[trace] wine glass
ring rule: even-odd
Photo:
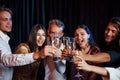
[[[52,46],[56,47],[56,48],[60,49],[62,44],[62,40],[59,38],[55,38],[53,39],[52,40]]]
[[[55,48],[61,49],[62,44],[62,40],[59,38],[54,38],[52,41],[52,46],[57,47]],[[60,58],[54,55],[53,56],[53,60],[56,61],[60,60]]]
[[[70,41],[69,37],[63,37],[63,44],[65,49],[68,49],[69,47],[69,41]]]
[[[47,44],[55,47],[59,49],[63,48],[62,47],[62,41],[59,34],[56,33],[56,34],[54,34],[50,37],[47,37]],[[53,60],[56,61],[60,59],[60,58],[55,55],[53,55]],[[57,34],[57,36],[56,35]]]
[[[72,52],[74,51],[76,47],[75,40],[73,37],[63,37],[63,41],[64,49],[68,52],[65,52],[66,56],[66,57],[63,58],[67,60],[71,62],[72,62],[72,58],[73,56]]]
[[[71,49],[70,44],[70,37],[66,36],[64,37],[63,38],[63,44],[64,48],[63,51],[66,50],[68,51],[64,53],[66,54],[67,52],[67,56],[64,56],[63,59],[68,60],[69,60],[69,55],[71,50],[70,47]]]
[[[78,55],[79,54],[75,54],[73,57],[73,61],[74,63],[82,61]],[[77,72],[74,77],[78,78],[78,79],[82,78],[82,76],[79,71],[81,70],[77,69]]]
[[[76,53],[74,52],[76,49],[76,43],[74,38],[72,37],[70,37],[69,40],[69,51],[70,49],[69,56],[69,61],[72,62],[73,62],[72,58],[73,60],[73,55]]]
[[[75,54],[76,46],[75,38],[71,37],[63,37],[63,41],[64,47],[65,48],[69,50],[69,54],[66,58],[65,56],[65,59],[71,62],[81,61],[81,60],[78,55],[79,54]],[[82,78],[82,76],[79,72],[79,69],[77,69],[77,72],[74,77],[79,78],[77,79]]]

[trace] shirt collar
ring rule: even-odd
[[[6,40],[7,44],[10,39],[10,37],[6,34],[4,34],[1,30],[0,32],[0,36],[5,42]]]

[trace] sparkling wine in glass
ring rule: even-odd
[[[59,49],[61,49],[62,45],[62,41],[59,34],[56,35],[58,36],[54,36],[54,34],[51,38],[51,45]],[[54,55],[53,56],[53,60],[56,61],[59,59],[60,59],[60,58]]]
[[[69,41],[70,41],[69,37],[63,37],[63,44],[65,49],[68,49],[69,47]]]
[[[69,55],[71,50],[70,41],[70,37],[66,36],[64,37],[63,38],[63,42],[64,50],[67,50],[67,53],[64,53],[68,55],[63,57],[64,59],[69,61]]]
[[[68,58],[69,56],[69,61],[72,62],[73,62],[73,56],[75,52],[74,52],[76,48],[76,43],[74,38],[72,37],[70,37],[69,42],[69,48],[70,52]]]
[[[73,57],[73,61],[74,63],[79,62],[82,60],[80,58],[76,53]],[[77,72],[74,77],[78,78],[78,80],[82,78],[82,76],[79,71],[81,70],[77,69]]]

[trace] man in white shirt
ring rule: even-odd
[[[54,59],[54,57],[47,57],[44,61],[44,66],[45,72],[43,78],[41,78],[41,75],[43,75],[43,73],[41,73],[41,69],[39,68],[38,76],[37,80],[67,80],[66,73],[65,75],[66,69],[66,60],[61,60],[57,58],[58,59]],[[63,33],[64,27],[64,26],[63,22],[57,19],[54,19],[49,21],[48,30],[48,36],[50,39],[55,38],[59,38],[63,37],[64,31]]]
[[[66,80],[66,77],[64,73],[65,73],[66,65],[66,61],[64,60],[58,60],[54,61],[53,59],[48,58],[45,62],[45,80]],[[49,21],[48,30],[48,37],[52,39],[54,37],[59,38],[63,37],[64,32],[62,31],[64,31],[64,27],[65,27],[63,22],[57,19],[54,19]]]
[[[43,58],[46,56],[52,56],[53,54],[52,55],[50,51],[54,51],[54,53],[56,49],[54,49],[54,48],[50,46],[46,46],[45,48],[38,52],[34,52],[29,54],[12,54],[11,49],[9,45],[9,39],[10,39],[8,35],[6,34],[9,32],[11,32],[12,28],[12,11],[9,9],[8,8],[0,7],[0,80],[12,80],[13,72],[13,66],[17,66],[29,64],[36,61],[36,59]]]

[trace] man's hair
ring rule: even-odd
[[[50,25],[54,24],[58,26],[59,27],[61,27],[62,31],[64,30],[65,26],[63,22],[57,19],[52,19],[54,20],[50,20],[49,23],[49,28],[50,26]]]
[[[2,7],[0,7],[0,13],[4,11],[6,11],[10,13],[12,16],[13,12],[8,8]]]

